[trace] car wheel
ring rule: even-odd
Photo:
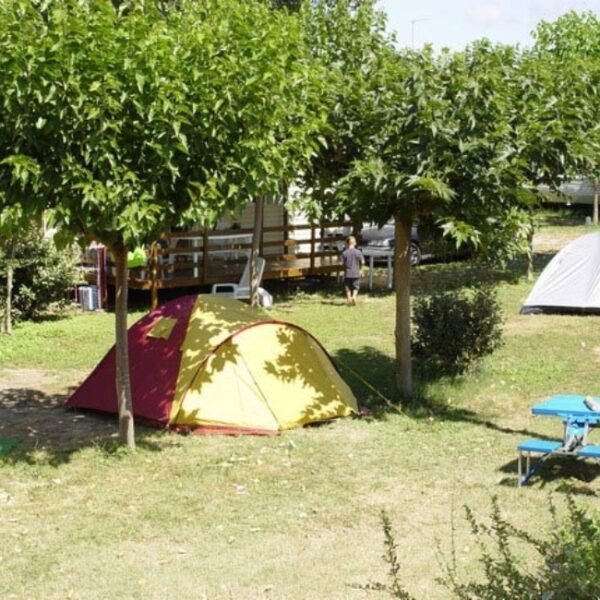
[[[419,246],[416,242],[411,242],[410,247],[410,266],[416,266],[420,264],[422,259],[422,255],[421,250]]]

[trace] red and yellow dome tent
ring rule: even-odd
[[[326,351],[312,335],[296,325],[271,319],[238,301],[217,296],[200,295],[183,297],[169,302],[144,317],[128,330],[134,416],[147,422],[176,429],[192,429],[204,432],[272,434],[306,424],[349,415],[357,411],[356,399],[337,371]],[[67,402],[68,407],[118,413],[115,387],[115,351],[113,347]]]

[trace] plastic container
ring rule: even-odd
[[[100,305],[99,294],[98,286],[94,285],[87,286],[80,286],[78,289],[79,302],[83,309],[83,310],[92,311],[99,309]]]

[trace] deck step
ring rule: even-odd
[[[556,441],[537,439],[529,439],[519,444],[517,449],[522,452],[538,453],[545,454],[558,450],[562,445],[562,443]]]

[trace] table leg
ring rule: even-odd
[[[542,455],[535,463],[532,468],[531,461],[531,452],[527,452],[526,457],[526,474],[519,479],[519,485],[523,485],[527,484],[533,475],[538,472],[543,464],[549,457],[553,456],[557,452],[548,452]],[[521,468],[519,465],[519,469]]]
[[[373,256],[369,256],[369,267],[368,284],[368,288],[370,292],[372,290],[373,282],[373,274],[374,262],[374,258]]]
[[[392,257],[388,255],[387,260],[387,285],[388,289],[392,289],[393,285],[393,274]]]

